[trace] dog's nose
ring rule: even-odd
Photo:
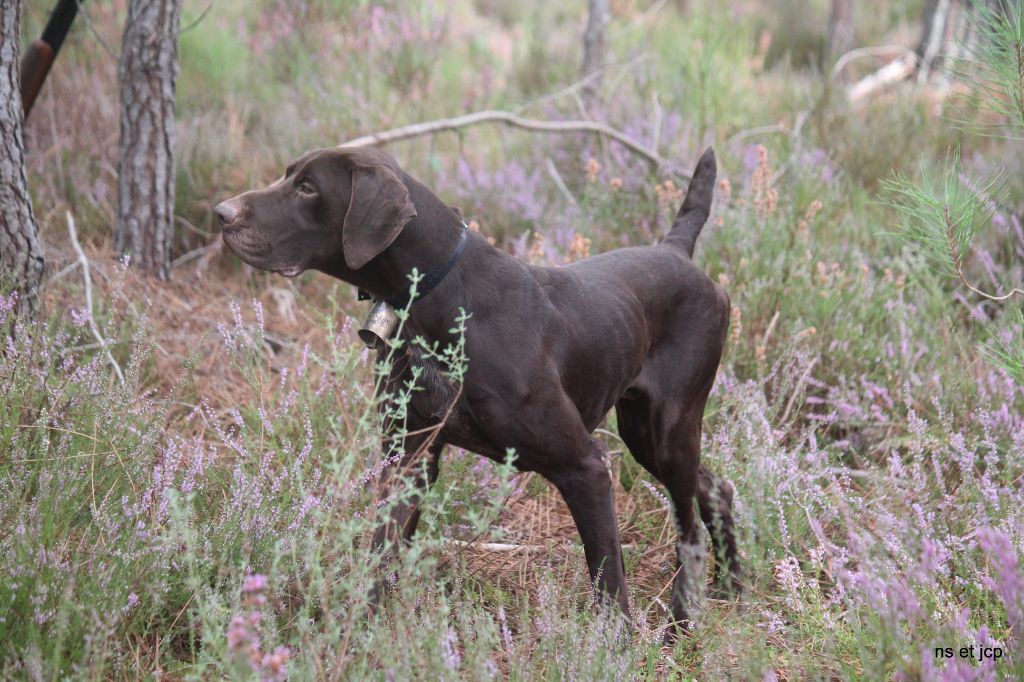
[[[228,199],[218,204],[214,210],[218,217],[222,227],[230,226],[236,222],[241,212],[241,207],[240,202],[236,199]]]

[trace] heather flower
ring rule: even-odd
[[[979,545],[988,556],[996,573],[995,577],[985,577],[985,584],[998,595],[1006,611],[1008,623],[1017,636],[1021,635],[1024,624],[1024,580],[1019,569],[1017,555],[1006,533],[992,528],[982,528],[977,533]]]
[[[87,325],[91,319],[91,314],[89,310],[85,308],[71,308],[71,316],[73,325],[77,328],[81,328]]]
[[[591,244],[591,240],[576,232],[573,237],[567,255],[566,253],[565,262],[569,263],[586,258],[589,254]]]
[[[663,210],[673,211],[683,199],[683,190],[677,187],[670,178],[662,183],[655,186],[655,192],[659,208]]]
[[[261,660],[262,673],[261,678],[265,680],[282,680],[287,679],[287,665],[290,655],[290,649],[286,646],[281,645],[275,648],[273,653],[265,654]]]
[[[726,177],[722,177],[719,181],[718,194],[719,199],[723,204],[727,204],[730,202],[732,193],[732,188],[730,180]]]
[[[766,609],[761,611],[761,619],[758,623],[758,627],[765,629],[767,633],[772,634],[781,633],[785,628],[785,622],[779,613]]]
[[[242,591],[247,594],[263,592],[268,586],[268,579],[266,575],[258,574],[253,574],[246,577],[243,583]]]
[[[658,501],[662,508],[667,510],[671,510],[671,502],[660,490],[651,483],[645,479],[641,479],[640,482],[643,487],[650,492],[653,497]]]
[[[262,304],[258,299],[254,298],[252,301],[252,305],[256,315],[257,321],[257,329],[261,336],[265,333],[265,325]]]
[[[536,232],[533,237],[528,253],[528,258],[531,263],[541,263],[545,257],[545,239],[543,234],[539,232]]]
[[[227,634],[228,647],[231,651],[240,652],[248,657],[253,647],[254,634],[249,631],[249,620],[244,616],[240,615],[236,615],[231,618]]]
[[[742,316],[741,311],[738,305],[732,304],[730,311],[730,324],[729,326],[730,342],[734,344],[738,342],[742,334]]]
[[[3,325],[7,320],[11,312],[15,310],[17,306],[18,296],[18,291],[14,291],[7,295],[0,295],[0,325]],[[8,337],[8,341],[13,341],[13,338]]]
[[[263,621],[263,612],[259,609],[267,603],[266,593],[269,588],[269,579],[264,574],[251,574],[244,578],[242,587],[243,599],[243,612],[232,616],[226,634],[228,649],[237,659],[246,661],[251,669],[263,681],[275,681],[287,679],[287,664],[292,651],[286,646],[277,646],[273,652],[264,652],[260,632]]]
[[[785,590],[787,607],[798,612],[804,609],[803,599],[801,593],[805,586],[804,579],[798,563],[795,557],[789,557],[776,563],[774,571],[777,583]]]
[[[767,149],[762,145],[758,145],[757,149],[758,163],[751,180],[751,185],[754,196],[754,206],[759,218],[764,219],[775,211],[778,200],[778,191],[772,186],[773,172],[769,164]]]
[[[505,611],[503,605],[499,605],[497,615],[499,623],[500,632],[505,651],[507,655],[511,656],[514,651],[514,646],[510,629],[507,620]]]
[[[462,660],[461,654],[458,647],[459,645],[458,635],[453,628],[448,628],[442,643],[442,655],[446,665],[451,671],[458,671],[461,666]]]

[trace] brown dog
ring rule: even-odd
[[[416,392],[409,410],[406,438],[385,438],[385,446],[409,459],[425,448],[428,460],[415,480],[420,491],[437,477],[439,453],[449,443],[500,461],[511,448],[517,468],[540,473],[555,485],[568,505],[582,539],[590,574],[597,587],[628,614],[627,591],[606,454],[590,435],[614,405],[620,434],[634,457],[669,490],[678,527],[678,569],[670,602],[675,622],[687,622],[705,551],[696,526],[694,498],[726,570],[725,587],[739,589],[739,570],[731,509],[732,487],[700,466],[702,416],[725,343],[730,307],[728,296],[691,259],[695,242],[709,214],[716,174],[715,156],[710,149],[701,157],[672,229],[659,245],[619,249],[559,268],[534,267],[513,258],[465,228],[458,215],[381,150],[365,148],[331,148],[308,153],[289,166],[284,177],[265,189],[248,192],[217,205],[225,243],[251,266],[292,276],[314,268],[400,306],[409,305],[409,274],[414,268],[428,275],[411,304],[403,335],[443,346],[456,340],[451,329],[461,307],[470,314],[465,335],[466,371],[460,391],[454,390],[443,371],[414,357],[396,364],[383,390],[402,386],[415,363],[427,364],[427,391]],[[375,534],[374,547],[390,552],[413,534],[419,516],[418,495],[394,507],[389,521]]]

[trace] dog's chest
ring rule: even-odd
[[[424,351],[407,343],[387,356],[389,351],[383,350],[378,353],[378,366],[390,366],[387,378],[383,386],[383,398],[396,409],[408,413],[411,420],[423,425],[435,424],[449,414],[459,392],[456,384],[442,368],[437,360]]]
[[[436,358],[417,348],[406,345],[392,355],[390,372],[383,386],[384,397],[392,410],[406,415],[406,431],[413,432],[443,424],[439,436],[443,442],[498,460],[504,459],[504,450],[491,442],[485,425],[480,424],[472,412],[470,404],[460,382],[447,371]],[[385,360],[386,354],[382,352],[378,357],[378,365]]]

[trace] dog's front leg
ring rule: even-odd
[[[398,464],[388,468],[382,475],[380,500],[387,500],[396,487],[408,481],[414,486],[408,495],[403,495],[392,505],[387,519],[378,526],[374,534],[371,546],[374,551],[381,554],[381,566],[387,573],[387,577],[377,582],[371,592],[370,603],[375,605],[394,573],[390,566],[395,560],[401,545],[412,538],[420,519],[420,502],[428,487],[436,481],[439,470],[439,460],[444,444],[438,441],[430,442],[427,436],[409,436],[404,438],[405,454]],[[385,438],[384,453],[395,452],[400,442]]]
[[[560,492],[570,511],[582,540],[590,576],[601,596],[617,604],[629,620],[630,615],[623,560],[615,514],[611,477],[606,464],[606,456],[592,439],[588,439],[586,450],[587,454],[577,466],[552,473],[548,477]]]

